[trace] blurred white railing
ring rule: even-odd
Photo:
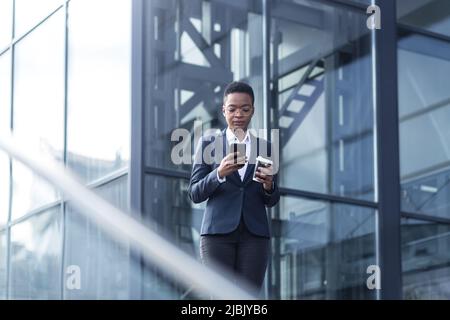
[[[72,201],[71,205],[77,208],[79,212],[95,223],[97,227],[105,232],[113,239],[120,243],[125,243],[141,253],[146,260],[152,263],[172,278],[184,284],[188,288],[193,288],[198,293],[218,299],[227,299],[246,300],[256,298],[250,292],[249,288],[238,287],[217,272],[203,265],[195,259],[182,251],[165,239],[133,218],[128,214],[115,207],[84,186],[70,171],[61,164],[42,154],[34,153],[21,147],[20,143],[11,135],[1,135],[0,140],[0,149],[4,150],[11,157],[21,162],[38,175],[63,192],[65,198]]]

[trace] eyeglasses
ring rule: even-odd
[[[229,106],[225,107],[226,112],[230,114],[235,114],[239,109],[243,115],[248,115],[251,113],[252,109],[252,107],[250,106],[245,106],[240,108],[233,106]]]

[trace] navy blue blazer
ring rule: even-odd
[[[238,227],[242,213],[244,222],[250,232],[258,236],[270,237],[270,232],[266,208],[276,205],[280,198],[277,182],[277,174],[274,175],[274,188],[270,194],[265,191],[262,184],[252,180],[256,157],[260,154],[260,143],[267,143],[267,154],[270,155],[271,145],[265,140],[257,138],[250,134],[251,142],[251,154],[243,181],[241,179],[237,170],[228,176],[225,182],[219,183],[217,176],[217,170],[220,164],[221,157],[217,158],[215,147],[223,146],[223,155],[227,155],[228,147],[225,130],[221,131],[218,135],[202,137],[200,141],[196,153],[189,186],[189,196],[194,203],[200,203],[207,200],[206,208],[204,212],[201,229],[201,235],[214,234],[225,234],[233,231]],[[205,148],[209,148],[206,153],[212,155],[208,162],[202,158]],[[221,139],[220,144],[215,144],[216,139]]]

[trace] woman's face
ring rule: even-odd
[[[252,104],[252,100],[250,96],[246,93],[235,92],[227,95],[223,105],[223,113],[229,128],[233,130],[238,129],[247,130],[249,124],[254,113],[254,108]]]

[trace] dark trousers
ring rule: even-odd
[[[265,237],[257,236],[249,232],[242,219],[237,229],[232,232],[227,234],[209,235],[202,235],[200,239],[200,256],[203,264],[211,266],[214,263],[229,270],[234,277],[235,282],[242,280],[246,281],[257,290],[260,290],[262,286],[269,259],[270,251],[270,239]]]

